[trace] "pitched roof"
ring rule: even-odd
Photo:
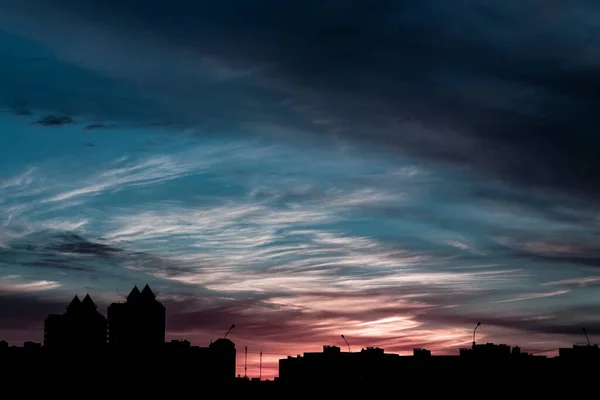
[[[86,294],[81,304],[86,310],[95,310],[98,308],[97,307],[91,298],[89,294]]]
[[[78,296],[76,294],[74,297],[67,307],[66,306],[67,311],[76,311],[80,309],[82,304]]]
[[[141,294],[137,286],[134,286],[130,293],[127,297],[127,301],[134,301],[139,300]]]
[[[156,297],[152,290],[150,288],[148,284],[146,284],[143,289],[141,293],[141,297],[145,300],[155,300]]]

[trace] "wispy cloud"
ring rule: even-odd
[[[558,291],[543,293],[537,293],[525,294],[514,298],[498,301],[496,303],[505,303],[510,302],[523,301],[537,299],[551,297],[569,293],[569,290],[556,290]]]
[[[126,241],[148,249],[158,249],[169,262],[178,266],[177,271],[153,271],[163,277],[190,284],[202,285],[213,290],[244,291],[306,291],[325,286],[351,287],[355,284],[375,284],[376,278],[399,284],[390,275],[403,273],[408,277],[413,276],[413,282],[425,282],[426,273],[419,274],[407,268],[436,262],[435,258],[428,254],[405,250],[396,245],[386,244],[370,237],[348,235],[326,227],[334,223],[343,223],[349,208],[372,206],[389,200],[386,196],[380,196],[373,192],[364,197],[351,192],[333,194],[316,202],[310,201],[283,205],[264,200],[259,203],[249,198],[245,201],[196,209],[158,206],[158,210],[114,217],[111,222],[118,229],[107,232],[103,237],[113,241]],[[431,279],[439,281],[460,276],[450,274],[432,275]],[[350,279],[354,274],[358,274],[363,283]],[[163,241],[169,239],[169,244],[165,247]]]
[[[570,285],[583,287],[588,286],[595,285],[600,283],[600,276],[587,276],[589,277],[584,277],[567,279],[561,280],[542,283],[542,285],[554,285],[559,286],[566,285]]]
[[[49,198],[42,200],[42,202],[54,202],[68,200],[81,196],[88,195],[94,195],[108,191],[130,187],[156,184],[167,180],[179,178],[197,170],[199,164],[191,164],[174,162],[171,157],[164,156],[149,159],[140,163],[128,166],[113,168],[98,174],[91,178],[88,183],[79,188],[60,193]]]
[[[0,180],[0,190],[13,189],[17,188],[22,189],[27,188],[34,181],[33,174],[36,170],[36,168],[29,168],[23,173],[11,178],[4,180]]]
[[[106,162],[94,163],[93,167],[82,160],[77,160],[74,167],[67,170],[58,163],[54,163],[50,160],[43,160],[43,168],[32,167],[17,175],[0,182],[0,187],[5,194],[0,200],[5,204],[0,213],[6,217],[6,222],[10,223],[18,219],[20,223],[33,223],[32,219],[39,219],[40,215],[80,206],[92,198],[107,193],[114,193],[128,189],[154,186],[170,181],[205,172],[209,169],[236,159],[240,162],[249,161],[265,156],[272,150],[265,146],[255,146],[252,141],[230,143],[212,142],[202,145],[195,145],[190,148],[181,148],[169,153],[153,153],[146,156],[138,154],[127,154]]]
[[[547,333],[553,329],[569,333],[565,315],[533,299],[559,295],[561,291],[529,294],[527,289],[543,283],[578,294],[578,284],[592,285],[592,280],[574,282],[580,271],[556,267],[530,255],[550,251],[544,246],[521,246],[531,242],[562,243],[536,234],[556,216],[536,214],[535,225],[521,219],[529,210],[514,211],[504,202],[482,201],[481,186],[457,183],[456,177],[432,168],[426,171],[411,160],[361,157],[350,148],[307,151],[244,140],[171,140],[168,145],[145,148],[139,152],[116,145],[95,147],[89,161],[76,154],[32,163],[38,167],[5,180],[0,236],[1,268],[13,277],[1,280],[7,294],[23,293],[42,301],[52,287],[64,290],[65,300],[83,286],[104,302],[115,301],[135,283],[150,282],[169,308],[169,338],[188,338],[203,346],[234,322],[241,328],[234,341],[264,347],[266,367],[276,371],[276,358],[305,351],[318,351],[321,344],[335,342],[342,332],[351,339],[352,346],[381,345],[388,351],[410,352],[413,347],[427,347],[438,353],[452,352],[471,341],[470,323],[485,316],[486,335],[500,335],[499,341],[512,337],[501,329]],[[578,237],[573,221],[561,222],[560,228]],[[511,238],[504,242],[494,241],[495,237]],[[551,270],[554,281],[544,278]],[[510,318],[500,317],[514,309]],[[62,303],[50,305],[60,311]],[[514,258],[525,253],[531,258]]]
[[[6,276],[0,277],[0,292],[16,292],[20,293],[25,292],[37,292],[55,289],[61,286],[60,282],[46,280],[34,281],[24,281],[20,275],[10,275]]]

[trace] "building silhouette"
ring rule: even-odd
[[[230,381],[235,378],[236,368],[236,353],[235,344],[230,340],[226,338],[220,338],[210,343],[208,347],[192,346],[188,340],[175,340],[165,343],[165,349],[162,353],[163,359],[161,360],[170,366],[169,374],[173,374],[177,376],[193,376],[196,380],[201,379],[213,382],[223,382]]]
[[[572,367],[584,364],[588,364],[596,366],[600,361],[600,348],[596,345],[586,344],[588,345],[576,345],[571,348],[559,348],[559,357],[564,365],[567,365]]]
[[[368,347],[358,352],[341,352],[340,347],[324,345],[322,353],[305,353],[296,357],[289,357],[279,360],[279,377],[282,382],[293,384],[299,384],[309,382],[325,384],[333,384],[343,382],[352,382],[381,380],[390,375],[398,366],[397,362],[400,356],[396,354],[385,353],[383,349],[376,347]]]
[[[205,347],[192,346],[188,340],[165,342],[165,331],[166,309],[157,299],[150,287],[146,285],[141,291],[136,287],[131,290],[125,302],[112,304],[108,307],[106,319],[99,311],[88,294],[81,300],[75,295],[62,314],[49,314],[44,323],[44,344],[26,341],[22,346],[11,346],[5,341],[0,341],[0,381],[3,385],[23,378],[41,387],[66,389],[75,387],[68,382],[100,389],[104,388],[108,390],[104,395],[112,395],[124,387],[135,388],[138,395],[145,390],[148,395],[156,395],[155,390],[180,387],[232,387],[236,382],[236,345],[225,336],[217,339]]]
[[[114,347],[130,349],[161,348],[165,342],[166,318],[166,310],[163,304],[158,301],[155,295],[147,284],[141,292],[135,285],[123,303],[112,303],[107,309],[108,325],[108,343]]]
[[[23,378],[47,388],[59,386],[69,388],[69,382],[107,390],[104,395],[112,395],[124,387],[145,391],[152,396],[159,389],[187,388],[220,389],[231,396],[236,388],[249,395],[273,393],[283,397],[302,389],[309,389],[316,393],[326,387],[355,396],[357,388],[364,388],[368,391],[383,387],[394,390],[400,384],[417,387],[425,393],[442,385],[431,385],[461,371],[469,383],[452,390],[468,391],[477,386],[485,386],[496,394],[501,390],[526,395],[520,388],[517,392],[509,377],[533,377],[537,371],[544,370],[543,381],[572,383],[564,379],[564,371],[593,371],[600,362],[600,348],[590,343],[559,349],[559,357],[548,357],[529,354],[518,347],[492,343],[478,344],[473,341],[472,347],[461,349],[456,355],[434,355],[426,348],[414,348],[412,356],[389,353],[378,347],[366,347],[357,352],[343,351],[337,346],[323,346],[323,352],[308,352],[279,360],[279,376],[268,384],[259,378],[236,377],[236,346],[227,337],[234,324],[223,337],[210,342],[207,347],[194,346],[187,340],[165,341],[166,309],[157,299],[148,284],[140,291],[135,285],[124,302],[110,304],[106,319],[88,294],[81,300],[75,295],[62,314],[49,314],[44,323],[44,344],[26,341],[21,348],[0,340],[0,383],[11,382]],[[538,385],[532,394],[539,397]],[[81,350],[102,350],[94,352]]]
[[[412,356],[389,353],[378,347],[368,347],[358,352],[342,352],[339,347],[325,345],[322,352],[305,353],[296,357],[289,357],[279,360],[279,379],[284,383],[298,386],[309,383],[324,385],[357,384],[357,383],[378,384],[394,382],[397,376],[410,377],[420,376],[424,370],[441,372],[446,371],[450,372],[460,369],[475,371],[485,371],[499,369],[509,370],[527,368],[541,369],[562,366],[556,360],[541,356],[532,355],[521,351],[520,347],[513,347],[503,344],[485,343],[487,344],[474,344],[472,348],[460,350],[459,355],[432,355],[430,350],[415,347]]]
[[[101,313],[97,311],[97,307],[88,293],[81,302],[77,295],[76,295],[66,308],[66,312],[62,314],[50,314],[46,319],[44,325],[44,346],[50,349],[96,349],[104,347],[107,342],[107,322],[105,317]]]
[[[230,340],[226,338],[220,338],[210,344],[209,347],[211,368],[214,368],[218,373],[220,378],[235,377],[236,371],[236,353],[235,344]]]

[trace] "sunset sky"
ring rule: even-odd
[[[278,358],[321,349],[325,343],[347,348],[339,335],[344,334],[355,352],[368,345],[405,355],[422,346],[437,354],[454,354],[471,343],[473,328],[481,320],[477,341],[520,345],[523,350],[547,355],[585,340],[580,328],[585,327],[592,341],[600,341],[600,207],[600,143],[597,132],[600,115],[600,4],[596,1],[538,0],[302,1],[0,0],[0,338],[20,346],[24,340],[43,341],[43,319],[51,312],[61,312],[75,294],[90,294],[104,314],[109,303],[122,300],[134,285],[150,285],[167,308],[167,336],[204,346],[236,325],[230,336],[238,350],[238,373],[243,374],[243,346],[248,346],[249,375],[258,377],[258,352],[263,351],[263,378],[276,376]]]

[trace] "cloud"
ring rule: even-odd
[[[442,5],[432,0],[409,3],[352,1],[343,3],[304,2],[300,5],[266,1],[250,5],[233,0],[210,4],[177,0],[166,7],[159,3],[128,0],[110,6],[101,1],[73,2],[65,0],[43,1],[39,0],[3,2],[2,24],[9,30],[44,42],[60,60],[96,74],[136,84],[147,94],[138,99],[152,98],[167,121],[173,113],[212,132],[274,127],[277,132],[313,132],[379,145],[444,164],[449,163],[516,184],[594,198],[599,194],[597,153],[598,143],[594,134],[597,118],[598,59],[590,49],[588,38],[598,32],[593,16],[600,14],[600,7],[592,2],[554,2],[550,8],[536,0],[528,0],[513,6],[501,1],[476,2]],[[130,106],[130,115],[140,115],[138,106]],[[127,106],[120,101],[120,114],[127,114]],[[96,112],[111,111],[96,104]],[[78,108],[95,106],[84,101]]]
[[[304,293],[327,287],[343,290],[356,287],[371,288],[411,285],[443,287],[455,285],[463,291],[476,290],[483,287],[476,282],[484,275],[490,284],[499,280],[509,280],[524,274],[519,270],[505,268],[483,271],[475,265],[471,270],[444,270],[445,266],[452,265],[453,259],[434,252],[404,249],[399,243],[394,244],[371,237],[345,234],[331,226],[336,223],[343,223],[352,216],[348,209],[367,209],[390,200],[385,196],[364,196],[335,192],[316,201],[309,200],[282,206],[276,193],[271,198],[258,201],[247,198],[224,205],[203,206],[199,208],[155,205],[152,210],[115,216],[108,223],[115,227],[103,235],[108,241],[125,242],[161,254],[163,262],[158,268],[150,266],[147,270],[159,277],[191,285],[200,285],[211,290],[231,292],[287,292]],[[145,268],[142,260],[136,268]],[[174,270],[164,265],[177,265]]]
[[[499,242],[511,249],[514,249],[516,255],[520,257],[527,257],[546,261],[595,267],[600,266],[600,254],[591,239],[587,237],[582,237],[577,242],[558,238],[545,240],[535,239],[514,240],[509,238],[500,238]]]
[[[6,190],[7,189],[22,189],[26,188],[34,181],[32,176],[36,169],[37,168],[30,168],[24,172],[10,179],[6,180],[0,181],[0,189]]]
[[[558,70],[566,61],[536,62],[544,52],[534,37],[527,43],[520,30],[503,29],[520,18],[509,4],[492,17],[459,5],[446,6],[426,1],[413,5],[348,2],[332,12],[329,4],[240,4],[227,1],[213,5],[185,3],[188,13],[179,13],[182,0],[161,8],[158,20],[152,2],[129,14],[130,0],[112,6],[105,21],[100,2],[40,1],[20,14],[34,0],[4,1],[0,16],[2,27],[42,40],[43,46],[1,32],[0,43],[9,62],[0,62],[0,104],[22,97],[35,115],[73,115],[82,126],[64,126],[49,136],[46,129],[10,112],[2,121],[9,133],[0,168],[7,179],[0,181],[0,267],[3,274],[22,276],[8,283],[59,282],[58,289],[28,293],[31,307],[60,295],[59,313],[76,291],[89,290],[104,303],[119,300],[136,284],[150,283],[168,307],[168,338],[186,338],[202,346],[236,324],[231,336],[240,349],[248,344],[251,356],[264,350],[265,370],[276,372],[276,359],[306,351],[319,351],[322,344],[343,344],[339,334],[346,334],[354,350],[376,344],[391,352],[410,353],[413,347],[428,347],[436,354],[456,354],[458,347],[470,345],[474,323],[484,321],[480,339],[519,345],[540,351],[571,345],[581,325],[596,330],[593,270],[598,219],[596,208],[587,200],[594,195],[594,162],[588,153],[573,161],[578,146],[560,134],[568,131],[573,140],[585,139],[588,121],[576,89],[584,84],[551,88],[552,76],[571,77],[582,67],[577,53],[570,58],[574,70]],[[24,338],[40,325],[21,319],[8,336]],[[94,149],[84,149],[71,135],[93,135]],[[545,109],[559,91],[565,92],[565,108]],[[561,122],[565,110],[582,123],[572,128]],[[522,14],[535,28],[538,13]],[[512,35],[520,35],[523,54],[513,44]],[[235,21],[240,6],[248,21]],[[24,299],[14,299],[15,307],[26,307]],[[481,7],[494,12],[493,1]],[[198,18],[195,7],[206,7]]]
[[[564,335],[563,344],[565,339],[577,340],[581,334],[581,327],[585,326],[588,332],[600,333],[600,326],[590,312],[593,310],[589,307],[571,307],[567,306],[559,310],[545,314],[535,315],[530,317],[518,316],[516,312],[509,312],[502,316],[496,316],[473,313],[462,313],[464,314],[432,312],[420,315],[421,321],[431,321],[437,323],[456,325],[471,324],[474,328],[476,321],[482,321],[484,326],[520,331],[521,333],[532,333],[544,335]],[[526,340],[523,335],[514,339]],[[571,347],[567,343],[565,347]]]
[[[78,256],[79,255],[92,255],[98,257],[110,256],[123,250],[105,243],[92,241],[73,233],[66,232],[58,229],[52,230],[43,230],[16,237],[10,243],[12,248],[26,251]]]
[[[150,282],[168,306],[168,338],[186,338],[202,346],[236,323],[235,343],[263,349],[269,360],[268,368],[276,368],[277,357],[318,349],[323,343],[335,343],[342,332],[352,339],[352,346],[381,345],[388,351],[410,352],[413,347],[428,347],[438,354],[454,352],[471,341],[471,319],[483,319],[489,328],[485,335],[516,344],[528,345],[558,326],[559,332],[568,332],[567,327],[588,321],[586,315],[562,313],[561,303],[550,298],[535,302],[530,293],[546,294],[547,272],[558,280],[572,278],[576,272],[543,262],[544,271],[532,262],[513,263],[519,248],[509,246],[553,236],[538,237],[540,231],[555,233],[560,228],[576,236],[590,233],[573,221],[555,220],[549,212],[532,215],[518,202],[466,201],[479,186],[463,183],[441,171],[415,166],[407,160],[365,160],[345,151],[301,154],[283,145],[267,146],[254,142],[233,140],[228,144],[210,139],[202,142],[183,142],[136,156],[111,152],[98,163],[64,170],[50,164],[31,175],[32,183],[7,190],[11,196],[35,188],[36,195],[24,198],[27,208],[14,211],[11,223],[0,231],[6,234],[3,266],[13,273],[18,268],[28,280],[50,279],[62,282],[64,293],[83,287],[97,290],[110,302],[127,292],[134,283]],[[558,286],[555,291],[571,291],[558,299],[574,306],[586,306],[581,289]],[[531,339],[518,336],[529,322],[534,321]],[[494,234],[502,234],[514,241],[494,241]],[[532,301],[506,302],[502,300],[527,298]],[[52,199],[56,201],[41,203],[37,199]],[[561,337],[557,346],[570,340]],[[511,322],[503,327],[504,317]]]
[[[47,245],[46,250],[53,251],[60,253],[89,255],[100,256],[108,256],[123,250],[106,244],[100,243],[94,243],[75,234],[64,234],[55,236],[56,241]]]
[[[160,293],[159,298],[167,307],[168,339],[191,339],[194,344],[205,346],[212,340],[222,335],[233,322],[237,327],[230,335],[238,347],[238,367],[244,366],[242,346],[249,345],[249,371],[251,375],[258,372],[258,364],[253,355],[260,350],[264,351],[263,376],[277,376],[277,359],[307,351],[320,351],[323,344],[345,345],[339,337],[342,332],[347,337],[354,352],[369,345],[379,346],[390,352],[409,354],[415,346],[432,349],[435,354],[456,354],[459,347],[469,347],[472,334],[471,322],[479,318],[485,322],[477,340],[483,341],[495,332],[495,327],[517,330],[512,333],[513,340],[523,339],[522,332],[579,334],[574,327],[555,323],[557,315],[546,318],[530,319],[510,316],[500,317],[450,313],[444,307],[444,297],[431,292],[424,298],[397,295],[394,291],[374,292],[365,291],[350,293],[315,293],[304,296],[281,298],[266,296],[242,299],[233,299],[225,297]],[[40,297],[38,292],[29,295],[11,294],[0,296],[0,305],[11,305],[0,307],[0,320],[6,323],[4,332],[14,343],[24,337],[40,340],[43,320],[49,313],[62,312],[73,294],[65,294],[60,297]],[[549,343],[528,345],[528,350],[549,350]],[[587,310],[565,309],[562,313],[579,315]],[[115,297],[103,301],[100,312],[105,312],[105,303],[120,300]],[[21,329],[28,329],[29,334],[36,331],[38,336],[22,336]],[[589,324],[588,332],[596,332],[595,324]]]
[[[6,276],[0,277],[0,292],[18,292],[16,293],[25,292],[33,292],[50,290],[55,289],[61,286],[59,282],[53,281],[46,281],[46,280],[26,282],[22,281],[21,276],[17,275],[10,275]]]
[[[190,170],[186,166],[173,164],[167,157],[162,157],[149,160],[143,163],[137,165],[115,168],[98,174],[88,185],[56,195],[46,200],[48,202],[54,202],[68,200],[81,196],[98,194],[108,190],[119,188],[126,186],[136,186],[154,184],[161,181],[180,177],[186,174]]]
[[[54,182],[51,187],[42,187],[45,191],[54,193],[41,200],[41,203],[59,203],[72,202],[107,193],[134,188],[148,187],[202,173],[209,169],[225,164],[235,158],[241,163],[268,154],[269,149],[253,145],[252,141],[237,142],[232,144],[221,141],[213,141],[202,145],[195,144],[188,149],[177,148],[173,153],[152,153],[148,156],[127,154],[123,157],[96,166],[92,169],[88,166],[82,165],[82,173],[77,181],[68,181],[62,180]],[[68,171],[63,171],[57,167],[58,174],[72,174]]]
[[[62,281],[66,278],[68,287],[72,286],[74,281],[81,285],[83,280],[110,280],[120,276],[123,280],[124,272],[119,270],[122,262],[134,256],[123,249],[99,240],[88,239],[73,233],[57,230],[43,230],[24,234],[16,234],[6,239],[3,246],[0,250],[0,270],[7,271],[10,275],[1,287],[5,290],[24,290],[48,290],[62,286]],[[15,279],[21,275],[25,275],[22,279],[35,281],[32,283],[18,283]]]
[[[567,286],[570,285],[582,287],[589,286],[594,286],[600,283],[600,276],[590,276],[588,277],[584,277],[568,279],[543,283],[543,285],[563,285]]]
[[[600,328],[590,315],[588,308],[566,307],[559,311],[522,317],[515,311],[509,311],[501,315],[490,315],[489,311],[479,314],[463,309],[447,308],[447,299],[434,290],[421,297],[414,297],[403,289],[394,291],[390,288],[379,292],[364,290],[337,292],[319,292],[281,297],[262,296],[243,300],[182,297],[164,300],[169,309],[169,336],[175,338],[194,338],[201,344],[221,334],[234,322],[236,327],[231,336],[235,342],[249,344],[250,354],[259,349],[268,349],[262,366],[276,376],[278,359],[308,351],[321,351],[322,344],[333,344],[344,348],[345,344],[340,338],[341,333],[347,337],[354,352],[369,345],[379,346],[390,352],[410,354],[413,348],[422,347],[432,350],[434,354],[457,354],[460,347],[470,347],[475,321],[484,321],[478,335],[478,341],[492,340],[521,346],[527,351],[553,353],[559,347],[570,347],[569,341],[576,341],[581,332],[579,326],[569,322],[569,316],[577,318],[591,331],[597,332]],[[258,365],[251,360],[249,369],[257,372]],[[243,353],[240,352],[239,364],[243,366]]]
[[[93,123],[88,125],[83,129],[86,130],[95,130],[108,129],[112,129],[118,127],[118,125],[110,124],[97,123]]]
[[[558,290],[558,291],[543,293],[536,293],[524,294],[518,297],[510,299],[502,300],[498,301],[498,303],[503,303],[528,300],[544,298],[549,297],[556,296],[564,294],[569,293],[569,290]]]
[[[57,127],[74,123],[73,119],[71,117],[65,116],[48,115],[41,118],[34,123],[45,126],[50,126]]]
[[[323,294],[290,298],[284,303],[281,299],[257,298],[242,300],[220,300],[215,305],[215,298],[182,298],[175,300],[165,300],[168,309],[173,311],[168,313],[169,336],[176,338],[182,337],[195,338],[198,343],[208,342],[235,322],[236,328],[230,335],[235,342],[249,344],[249,374],[258,373],[258,364],[251,358],[253,353],[259,349],[264,350],[263,371],[266,376],[277,376],[277,359],[307,351],[320,351],[322,344],[333,344],[344,345],[340,338],[341,332],[347,336],[355,351],[367,345],[377,345],[385,347],[387,351],[411,352],[415,344],[436,344],[436,349],[466,344],[469,336],[466,330],[449,327],[435,328],[423,326],[412,313],[423,308],[416,301],[413,306],[405,300],[397,302],[402,304],[394,310],[390,305],[387,316],[377,312],[380,306],[385,303],[386,296],[377,299],[367,293],[344,296],[339,293]],[[332,309],[327,308],[336,298],[339,306],[348,301],[347,310],[336,307]],[[243,365],[243,354],[240,350],[238,359],[239,365]],[[297,301],[299,305],[310,303],[308,308],[290,304]],[[359,306],[361,300],[366,303]],[[356,310],[353,305],[361,307]]]

